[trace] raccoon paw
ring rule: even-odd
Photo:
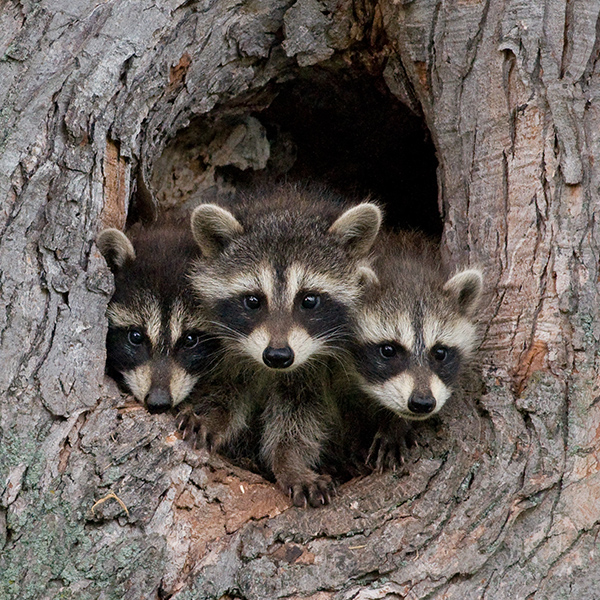
[[[402,451],[398,444],[379,434],[376,434],[369,451],[366,461],[367,465],[372,466],[376,473],[380,473],[389,470],[395,471],[404,466],[404,459],[402,455]]]
[[[191,410],[187,410],[181,414],[178,420],[178,428],[182,433],[184,439],[190,443],[194,449],[202,450],[203,449],[212,452],[219,448],[223,441],[222,435],[218,432],[210,430],[202,416],[195,413]]]
[[[373,440],[366,461],[366,465],[372,465],[374,469],[378,474],[388,470],[406,472],[404,455],[408,452],[408,448],[416,444],[410,425],[403,423],[399,423],[392,430],[382,431],[378,431]]]
[[[335,495],[335,488],[330,476],[326,475],[315,475],[309,479],[295,478],[289,478],[285,481],[278,481],[279,485],[282,489],[292,500],[294,506],[305,508],[309,505],[314,508],[329,504],[333,495]]]

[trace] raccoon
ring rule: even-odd
[[[323,448],[335,429],[339,416],[332,392],[335,373],[342,369],[347,345],[350,340],[349,311],[358,298],[364,281],[373,276],[369,266],[369,254],[382,220],[380,208],[370,201],[350,206],[323,189],[283,186],[251,195],[240,195],[227,207],[213,204],[199,205],[192,214],[192,231],[203,255],[192,274],[192,284],[211,315],[212,333],[219,336],[229,368],[247,381],[242,398],[231,410],[247,413],[258,404],[262,413],[261,457],[283,491],[289,494],[296,506],[328,504],[333,487],[329,475],[316,473]]]
[[[200,378],[211,370],[218,347],[218,340],[206,333],[206,322],[194,298],[186,273],[191,261],[199,257],[200,251],[188,228],[182,225],[170,224],[139,229],[131,235],[131,240],[119,230],[107,229],[98,234],[97,245],[115,276],[115,291],[107,309],[108,323],[106,372],[152,412],[161,412],[178,405],[188,398]]]
[[[439,412],[457,387],[477,345],[478,339],[474,317],[481,295],[483,283],[482,273],[475,269],[463,270],[451,277],[447,275],[436,247],[424,237],[413,233],[382,233],[376,243],[376,255],[373,265],[377,280],[367,287],[354,318],[356,342],[353,350],[356,375],[360,389],[378,405],[390,411],[402,419],[384,418],[371,451],[376,451],[378,470],[402,461],[401,452],[406,436],[411,439],[406,421],[424,420]]]

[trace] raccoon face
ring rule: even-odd
[[[294,370],[313,358],[335,352],[338,343],[348,336],[348,311],[344,302],[347,291],[346,286],[308,272],[299,265],[294,264],[278,273],[268,265],[261,265],[256,276],[239,280],[232,286],[238,293],[217,300],[214,305],[215,320],[223,326],[224,332],[228,332],[228,344],[234,351],[252,359],[267,369]]]
[[[397,311],[372,306],[361,314],[357,325],[360,341],[355,350],[355,360],[361,388],[379,403],[407,419],[423,420],[437,413],[451,396],[464,362],[468,360],[476,345],[477,340],[476,329],[471,317],[479,298],[482,285],[482,278],[480,272],[471,270],[460,273],[448,281],[436,295],[433,289],[430,298],[420,298],[412,303],[406,303]]]
[[[373,204],[365,203],[346,210],[330,221],[293,211],[265,215],[257,224],[241,224],[232,213],[217,205],[201,205],[192,214],[192,231],[206,258],[202,269],[191,278],[198,294],[211,306],[216,330],[231,353],[251,359],[254,364],[266,369],[280,372],[291,371],[325,356],[337,353],[348,338],[348,306],[355,302],[360,292],[361,281],[369,271],[367,256],[381,222],[380,210]]]
[[[146,297],[129,306],[117,303],[111,304],[108,309],[109,327],[107,338],[107,369],[116,379],[121,381],[138,400],[144,403],[151,412],[158,412],[176,406],[186,399],[201,377],[209,368],[216,349],[214,340],[203,332],[202,325],[194,315],[188,313],[177,301],[171,306],[162,306],[154,298]]]
[[[109,325],[107,337],[107,372],[130,392],[152,412],[164,411],[181,403],[190,393],[198,381],[213,366],[217,342],[205,333],[205,322],[197,307],[190,303],[184,271],[187,258],[185,247],[195,249],[178,238],[138,239],[138,253],[124,234],[116,230],[105,230],[98,239],[98,244],[114,273],[116,290],[107,310]],[[163,262],[160,244],[165,245],[164,259],[173,252],[169,262]]]

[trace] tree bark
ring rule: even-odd
[[[600,173],[594,166],[600,154],[599,1],[351,1],[121,0],[78,0],[0,1],[0,198],[0,341],[0,598],[140,599],[307,598],[311,600],[397,598],[491,599],[594,598],[600,588],[596,550],[600,516],[600,297]],[[98,230],[157,212],[146,191],[172,198],[166,181],[181,157],[171,144],[186,129],[206,150],[204,163],[183,174],[203,193],[228,193],[217,166],[263,169],[271,152],[259,119],[282,85],[310,66],[333,63],[380,74],[396,97],[424,118],[436,148],[444,254],[451,265],[480,264],[488,290],[482,317],[482,391],[452,401],[439,420],[418,429],[419,447],[409,455],[407,474],[373,475],[344,484],[331,505],[319,510],[294,510],[272,484],[217,457],[206,458],[178,438],[171,415],[153,416],[122,397],[103,373],[107,307],[113,279],[93,243]],[[194,197],[186,191],[181,206]]]

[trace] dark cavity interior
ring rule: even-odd
[[[438,210],[435,150],[422,117],[414,113],[390,92],[383,77],[351,69],[317,66],[298,70],[294,78],[264,91],[261,95],[214,109],[210,115],[195,120],[172,140],[154,166],[151,186],[161,209],[191,210],[200,200],[213,201],[238,189],[273,181],[318,181],[354,198],[370,197],[384,204],[388,225],[397,228],[418,229],[438,238],[442,233],[442,220]]]
[[[418,229],[438,239],[442,234],[442,219],[438,211],[435,149],[421,115],[416,114],[391,93],[382,74],[375,75],[368,69],[333,62],[287,72],[284,82],[272,83],[260,92],[218,106],[210,113],[194,120],[168,143],[160,157],[153,162],[149,186],[160,213],[187,214],[200,202],[211,202],[224,199],[236,191],[279,181],[318,182],[354,199],[372,198],[384,204],[388,226],[400,229]],[[269,477],[256,458],[259,440],[249,433],[250,439],[243,439],[227,454],[235,463]],[[130,212],[130,223],[156,216],[151,195],[138,193]],[[328,464],[328,469],[339,482],[355,475],[346,464]],[[260,427],[249,427],[249,432],[258,432]]]

